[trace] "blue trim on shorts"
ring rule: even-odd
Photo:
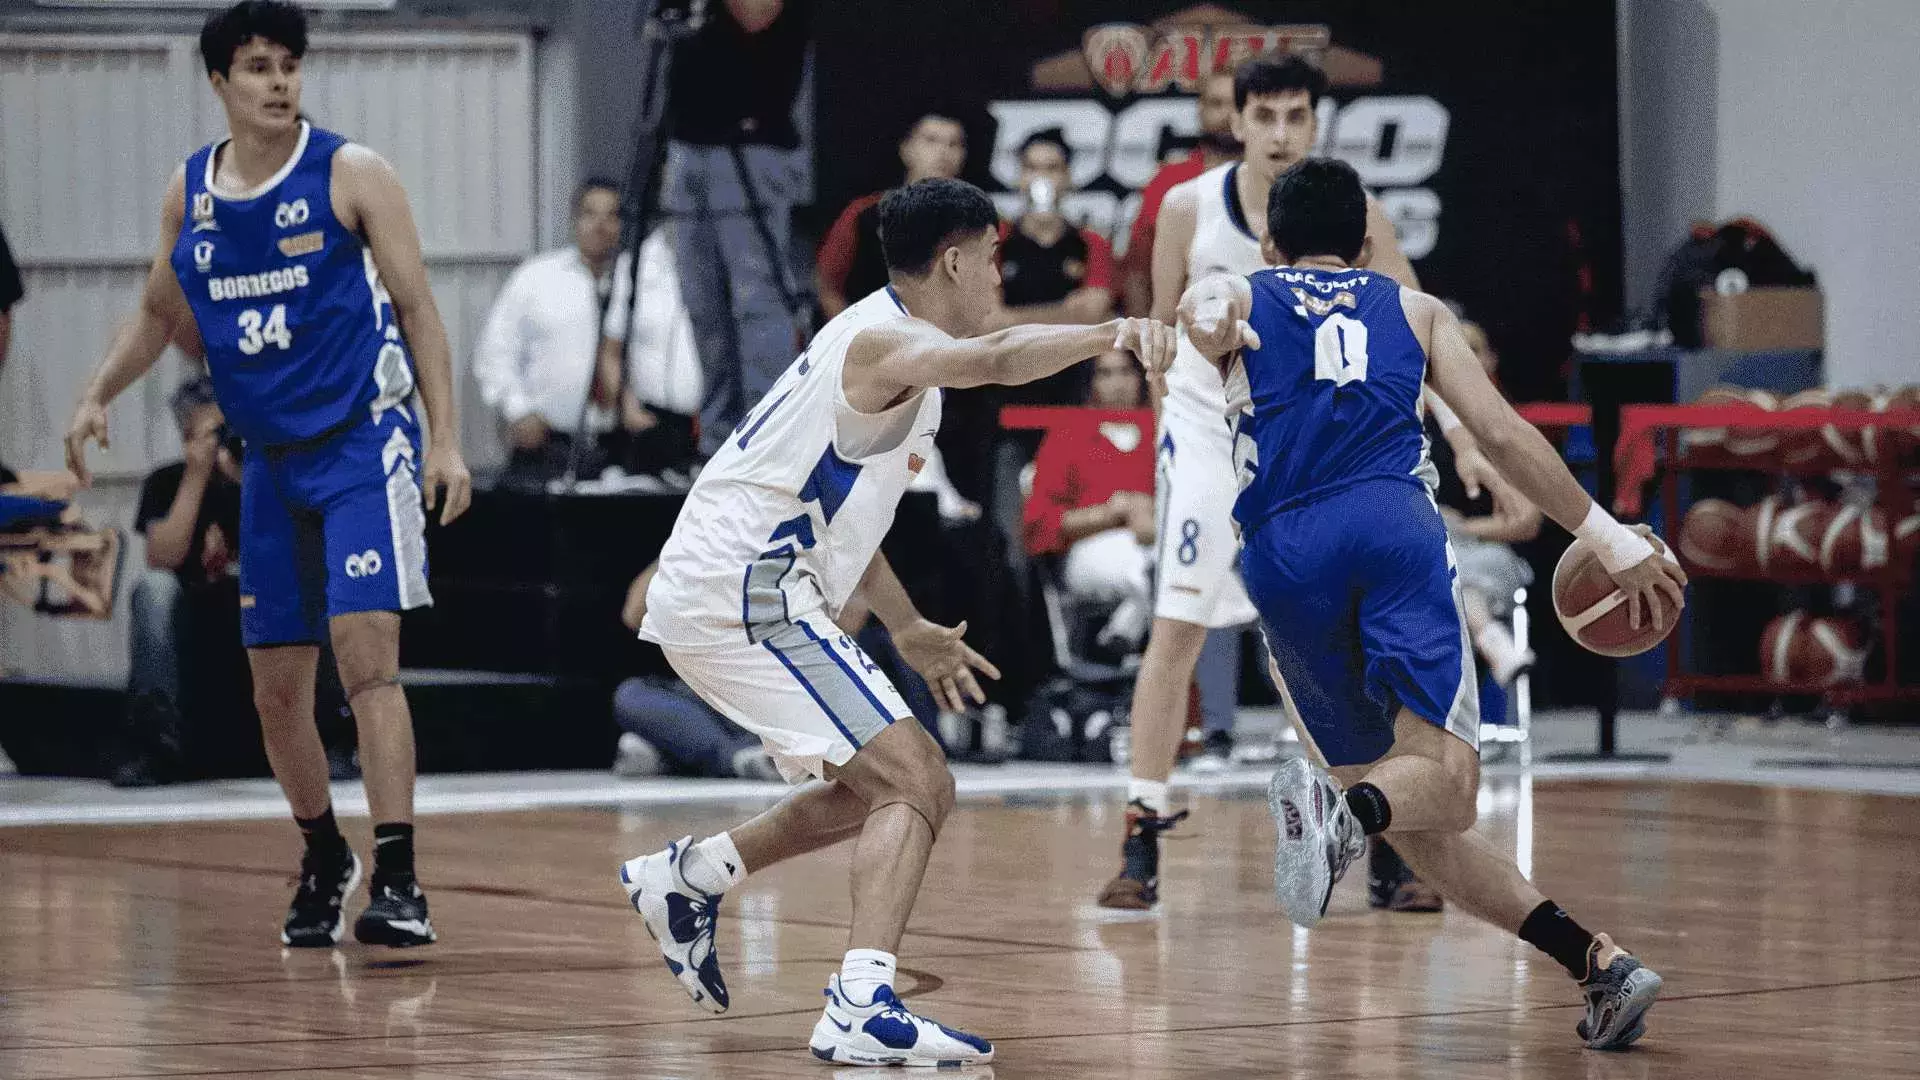
[[[863,695],[887,724],[891,725],[896,719],[882,704],[863,680],[856,674],[842,657],[804,621],[795,623],[831,658],[860,690]]]
[[[823,698],[808,681],[795,664],[776,646],[769,640],[764,640],[760,643],[780,661],[802,686],[835,726],[851,746],[857,750],[862,746]]]

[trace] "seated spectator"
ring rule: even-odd
[[[620,237],[618,185],[591,178],[581,185],[575,197],[574,246],[534,256],[515,269],[503,286],[481,330],[474,350],[473,367],[483,402],[500,414],[511,449],[505,479],[515,486],[540,488],[568,471],[578,439],[589,438],[587,408],[600,342],[600,302],[610,286],[609,275]],[[594,460],[587,471],[597,474],[599,462]]]
[[[667,677],[631,677],[617,687],[613,701],[614,718],[621,732],[614,771],[625,777],[657,774],[663,763],[675,771],[688,775],[778,780],[781,776],[759,740],[720,714],[678,680]],[[622,608],[622,622],[636,633],[646,613],[646,592],[658,567],[652,563],[633,580]]]
[[[102,619],[111,618],[122,555],[121,533],[114,528],[94,529],[84,523],[70,501],[80,482],[68,471],[16,474],[0,465],[0,595],[44,614]]]
[[[1155,539],[1154,488],[1155,460],[1151,414],[1144,412],[1144,384],[1138,365],[1126,353],[1110,352],[1096,358],[1090,405],[1101,409],[1141,410],[1136,418],[1054,431],[1041,444],[1023,519],[1024,546],[1034,556],[1061,556],[1061,585],[1075,599],[1116,605],[1099,638],[1101,646],[1129,653],[1138,647],[1152,616],[1152,545]]]
[[[1186,157],[1163,164],[1141,191],[1141,201],[1129,233],[1129,241],[1123,262],[1124,306],[1128,314],[1144,316],[1150,313],[1152,252],[1158,213],[1168,191],[1174,186],[1238,157],[1242,148],[1232,132],[1231,123],[1234,113],[1233,72],[1217,71],[1207,77],[1196,100],[1200,132],[1196,145]]]
[[[829,319],[837,315],[851,303],[886,285],[888,277],[878,238],[878,203],[883,191],[855,198],[839,215],[821,243],[816,262],[816,287],[824,314]],[[898,145],[899,157],[905,171],[903,185],[931,178],[958,178],[965,164],[967,147],[965,128],[959,120],[940,112],[929,112],[919,117]]]
[[[703,375],[692,325],[682,298],[674,256],[664,228],[651,233],[641,245],[637,304],[629,302],[632,256],[622,251],[615,264],[610,302],[603,321],[599,363],[600,399],[620,402],[618,430],[614,438],[613,460],[631,473],[669,474],[682,469],[696,457],[696,421],[703,395]],[[627,327],[637,311],[639,333],[629,336]]]
[[[1541,512],[1508,484],[1498,480],[1496,489],[1478,498],[1457,482],[1444,483],[1438,496],[1455,554],[1465,617],[1471,641],[1492,678],[1504,688],[1535,662],[1534,652],[1518,646],[1506,622],[1513,612],[1515,592],[1533,582],[1532,566],[1510,546],[1536,538],[1542,522]],[[1490,377],[1495,377],[1500,360],[1482,327],[1463,318],[1460,327]],[[1432,408],[1432,421],[1444,438],[1434,444],[1450,443],[1459,422],[1442,403]],[[1490,502],[1491,512],[1479,513]]]

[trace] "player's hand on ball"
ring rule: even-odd
[[[1215,290],[1203,288],[1189,291],[1182,299],[1177,320],[1197,350],[1210,359],[1215,359],[1243,348],[1260,348],[1261,340],[1230,293],[1223,289]]]
[[[1649,618],[1657,629],[1666,630],[1683,607],[1687,575],[1676,562],[1659,554],[1665,548],[1647,525],[1634,525],[1633,530],[1651,541],[1647,558],[1622,571],[1609,574],[1617,587],[1628,597],[1630,625],[1637,630],[1646,625]]]
[[[1165,376],[1174,361],[1178,339],[1174,328],[1152,318],[1124,318],[1119,321],[1113,348],[1133,353],[1142,365],[1150,390],[1157,394],[1164,394]]]
[[[472,484],[470,473],[458,448],[450,444],[436,442],[428,447],[423,478],[424,507],[430,514],[438,504],[441,510],[440,521],[442,525],[449,524],[463,514],[470,504]],[[440,493],[444,487],[444,498]]]
[[[985,704],[986,698],[975,676],[975,671],[997,681],[1000,677],[1000,670],[964,642],[967,625],[964,621],[955,627],[944,627],[923,618],[901,629],[889,628],[895,646],[904,661],[925,679],[942,710],[963,713],[971,704]]]

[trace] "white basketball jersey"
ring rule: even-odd
[[[892,522],[901,497],[931,452],[942,414],[940,391],[927,389],[879,414],[854,411],[844,394],[843,369],[847,349],[859,331],[908,315],[889,287],[860,300],[830,321],[752,410],[703,469],[685,502],[659,560],[640,636],[655,643],[691,647],[757,642],[798,616],[821,609],[837,614],[859,582]]]
[[[1188,285],[1214,272],[1250,275],[1266,266],[1259,241],[1241,209],[1235,185],[1239,161],[1218,166],[1180,185],[1194,189],[1197,211],[1195,229],[1188,253]],[[1196,350],[1181,333],[1175,360],[1167,375],[1168,393],[1162,408],[1194,421],[1218,425],[1223,411],[1225,390],[1219,370]]]

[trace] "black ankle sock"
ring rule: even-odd
[[[1376,836],[1371,839],[1369,857],[1369,876],[1371,880],[1397,884],[1413,875],[1398,853],[1384,837]]]
[[[374,877],[383,884],[405,885],[412,882],[415,876],[414,861],[414,826],[410,823],[383,823],[375,826],[375,860]]]
[[[1588,954],[1595,937],[1551,900],[1545,900],[1527,916],[1519,930],[1519,937],[1549,955],[1558,962],[1577,980],[1586,978],[1588,971]]]
[[[302,832],[309,850],[324,851],[345,851],[347,844],[338,827],[333,810],[330,805],[322,814],[306,819],[295,817],[296,823]]]
[[[1391,808],[1385,795],[1375,785],[1362,781],[1348,789],[1345,796],[1347,804],[1368,836],[1384,831],[1391,822]]]

